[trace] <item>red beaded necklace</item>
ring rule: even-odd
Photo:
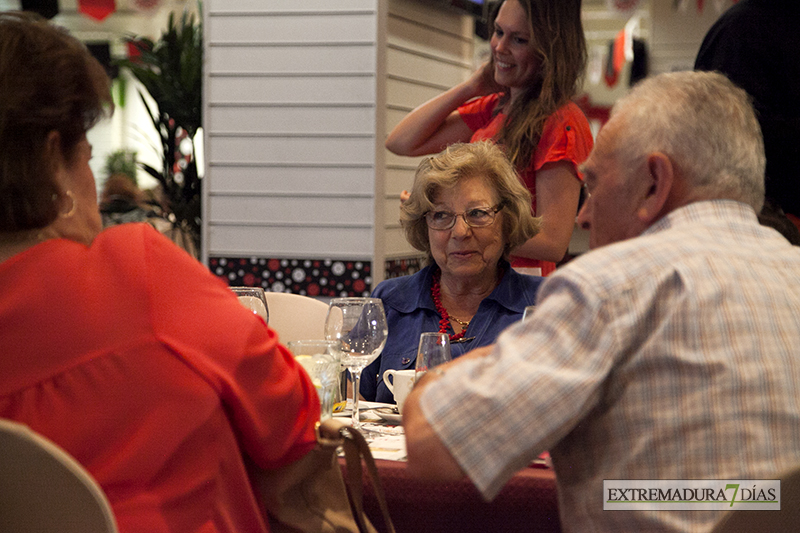
[[[441,315],[439,333],[447,333],[452,327],[449,314],[442,304],[441,302],[440,285],[440,273],[438,270],[433,276],[431,291],[432,298],[434,302],[436,310]],[[458,340],[464,337],[469,323],[467,322],[466,326],[462,326],[462,331],[457,334],[453,334],[449,335],[450,342]]]

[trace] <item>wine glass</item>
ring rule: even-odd
[[[361,371],[378,357],[383,349],[388,335],[388,328],[383,306],[381,300],[376,298],[347,297],[331,299],[325,325],[325,339],[337,341],[338,345],[335,349],[340,352],[342,365],[350,371],[353,391],[352,414],[353,427],[361,428],[358,406]]]
[[[293,354],[297,362],[304,368],[311,378],[321,402],[321,411],[320,421],[332,417],[334,402],[339,389],[339,380],[340,368],[339,355],[333,350],[337,345],[336,341],[320,340],[293,340],[287,342],[287,347]]]
[[[421,333],[418,349],[415,368],[416,372],[415,382],[421,378],[424,373],[439,365],[443,364],[452,360],[448,333],[430,332]]]
[[[241,304],[263,319],[265,323],[269,323],[269,312],[266,297],[263,288],[257,287],[234,286],[230,288],[237,296]]]

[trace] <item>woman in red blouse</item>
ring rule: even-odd
[[[502,145],[532,195],[534,213],[542,219],[541,232],[513,252],[512,266],[527,273],[547,275],[555,269],[555,263],[564,257],[571,237],[580,194],[580,180],[576,167],[586,159],[593,143],[588,121],[580,110],[570,99],[575,96],[586,61],[586,47],[580,16],[581,0],[503,0],[494,14],[492,23],[491,58],[467,80],[416,108],[397,125],[387,138],[386,148],[399,155],[416,156],[434,153],[453,143],[491,139]]]
[[[207,269],[145,223],[124,224],[102,231],[86,133],[111,107],[109,81],[102,68],[81,43],[37,16],[9,12],[0,14],[0,314],[0,417],[23,423],[68,450],[95,478],[108,496],[121,533],[228,532],[265,533],[268,529],[248,480],[247,463],[269,470],[300,458],[312,448],[320,404],[311,381],[263,321],[239,304],[232,292]]]

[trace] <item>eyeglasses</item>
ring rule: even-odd
[[[494,221],[497,213],[504,208],[506,203],[502,202],[493,207],[485,207],[473,208],[462,213],[454,213],[446,211],[430,211],[425,214],[426,221],[429,228],[435,230],[448,230],[454,227],[456,220],[459,216],[463,218],[466,224],[471,227],[485,227],[491,225]]]

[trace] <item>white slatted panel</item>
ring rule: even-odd
[[[209,99],[218,105],[226,103],[249,103],[292,102],[310,104],[330,101],[335,94],[335,101],[341,104],[361,104],[375,100],[375,87],[372,82],[373,74],[369,73],[358,75],[354,73],[346,73],[338,76],[331,74],[320,75],[304,74],[291,75],[287,74],[266,74],[247,76],[242,75],[232,76],[215,76],[209,80]]]
[[[206,0],[206,127],[208,170],[205,180],[206,199],[204,216],[207,232],[206,255],[251,255],[260,257],[373,259],[375,210],[377,16],[379,0],[269,0]]]
[[[388,198],[384,200],[384,215],[385,213],[384,223],[387,228],[400,228],[399,220],[400,204],[395,198]]]
[[[289,134],[317,134],[321,133],[371,135],[375,120],[375,111],[373,107],[365,106],[308,106],[293,104],[277,105],[254,105],[232,104],[211,108],[208,120],[218,132],[258,133],[263,132],[265,124],[269,123],[274,131],[279,131]]]
[[[240,42],[271,44],[280,43],[297,44],[299,36],[307,36],[302,39],[327,44],[349,42],[354,40],[354,36],[362,36],[368,40],[376,35],[374,11],[327,12],[317,14],[308,12],[298,13],[255,13],[238,16],[219,16],[210,28],[209,39],[213,42]]]
[[[241,223],[234,225],[215,223],[209,227],[208,239],[210,248],[218,255],[290,258],[315,258],[349,259],[355,256],[369,257],[372,252],[373,232],[371,227],[326,225],[276,225],[268,224],[248,225]],[[302,243],[302,249],[298,248],[298,243]]]
[[[246,196],[262,189],[268,194],[296,194],[300,196],[314,195],[361,194],[372,186],[374,179],[372,165],[356,166],[350,163],[337,166],[329,164],[320,165],[304,164],[281,165],[274,163],[266,163],[262,165],[255,164],[237,165],[221,165],[215,168],[215,180],[208,183],[212,193]]]
[[[470,73],[472,63],[453,63],[431,57],[411,54],[403,50],[389,48],[387,55],[388,74],[391,78],[398,78],[420,83],[430,83],[433,79],[437,85],[449,88],[463,81],[465,74]]]
[[[309,12],[314,13],[347,10],[363,9],[365,5],[364,0],[238,0],[211,0],[210,4],[216,4],[216,11],[223,14],[233,13],[246,14],[263,12],[266,4],[268,3],[270,12],[279,13]]]
[[[392,83],[387,85],[387,99],[393,105],[403,109],[412,109],[417,106],[420,102],[424,102],[440,94],[449,87],[423,85],[418,82],[409,81],[395,78]],[[390,109],[389,113],[397,112],[401,113],[400,119],[405,115],[405,111]]]
[[[305,226],[309,225],[328,224],[342,226],[367,226],[371,224],[372,198],[343,197],[333,198],[328,197],[254,196],[243,197],[231,196],[221,196],[212,204],[210,214],[218,223],[234,224],[238,223],[251,224],[298,225]]]
[[[386,42],[386,129],[387,133],[412,109],[465,79],[472,72],[474,51],[473,32],[474,21],[471,17],[431,6],[423,2],[410,0],[394,0],[389,3]],[[399,157],[385,150],[385,200],[383,208],[385,231],[383,240],[387,258],[407,257],[420,254],[407,243],[399,224],[399,195],[402,190],[409,189],[413,183],[414,172],[421,158]]]
[[[387,228],[385,232],[385,241],[387,249],[401,249],[406,246],[410,251],[403,256],[405,257],[416,256],[420,257],[424,255],[423,252],[414,249],[409,246],[402,228],[398,227],[394,228]]]
[[[292,75],[303,71],[318,74],[338,75],[343,72],[360,73],[374,73],[375,54],[374,45],[369,43],[344,45],[311,44],[294,46],[290,44],[270,45],[239,44],[235,45],[215,46],[211,43],[207,65],[212,77],[219,75],[270,75],[281,74]],[[303,87],[297,87],[300,92]]]
[[[413,184],[415,173],[414,169],[408,168],[403,168],[393,167],[387,169],[386,174],[387,185],[386,190],[387,197],[396,203],[396,199],[403,190],[410,190]]]
[[[287,164],[298,163],[303,164],[314,163],[322,165],[327,163],[340,164],[370,164],[374,155],[374,142],[371,138],[320,136],[292,136],[285,134],[227,136],[220,134],[212,137],[207,150],[207,155],[213,167],[217,165],[244,163],[261,163],[266,165],[270,163]]]

